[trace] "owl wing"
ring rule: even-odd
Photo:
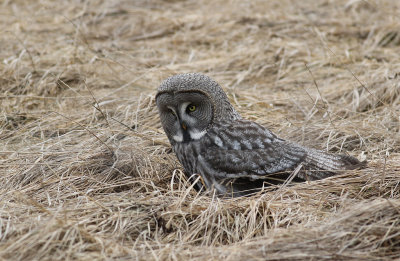
[[[301,147],[283,140],[276,136],[266,128],[253,122],[244,120],[240,120],[234,122],[222,124],[213,129],[208,132],[210,141],[210,145],[205,148],[203,156],[208,164],[209,172],[221,178],[236,178],[247,177],[257,179],[265,177],[269,175],[295,169],[299,164],[303,162],[307,154],[305,150]]]

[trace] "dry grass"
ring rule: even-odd
[[[400,2],[391,0],[255,1],[13,1],[0,2],[0,185],[0,259],[73,260],[131,259],[186,260],[190,258],[202,260],[386,260],[400,258],[400,19]],[[161,128],[154,104],[154,94],[161,80],[179,72],[203,72],[220,82],[239,111],[246,117],[269,127],[281,136],[307,145],[332,151],[343,151],[371,162],[366,170],[348,172],[326,180],[283,187],[248,198],[222,199],[196,193],[184,179],[179,165]]]

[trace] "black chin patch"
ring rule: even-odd
[[[181,142],[185,143],[190,142],[192,140],[188,131],[189,130],[186,130],[182,129],[183,137],[183,141]]]

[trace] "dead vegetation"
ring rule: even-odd
[[[0,256],[2,260],[101,260],[105,259],[178,260],[196,259],[201,260],[389,260],[400,258],[400,37],[399,2],[387,0],[289,1],[73,1],[6,1],[0,2],[0,185]],[[283,137],[318,148],[345,152],[370,161],[368,169],[348,172],[326,180],[281,187],[248,198],[224,199],[196,193],[184,179],[179,165],[161,128],[154,103],[155,90],[162,79],[179,72],[202,72],[216,79],[226,90],[233,103],[244,116],[267,126]]]

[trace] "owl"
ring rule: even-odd
[[[280,138],[265,127],[252,121],[243,119],[229,101],[227,96],[218,83],[207,76],[196,73],[177,74],[162,82],[156,95],[156,103],[163,128],[178,159],[182,165],[188,178],[194,175],[200,175],[202,181],[194,185],[199,189],[204,187],[208,190],[215,191],[220,195],[233,196],[241,196],[256,192],[268,184],[280,184],[294,172],[296,180],[317,180],[332,176],[338,171],[359,168],[367,164],[350,156],[327,153],[323,151],[301,146],[295,143]]]

